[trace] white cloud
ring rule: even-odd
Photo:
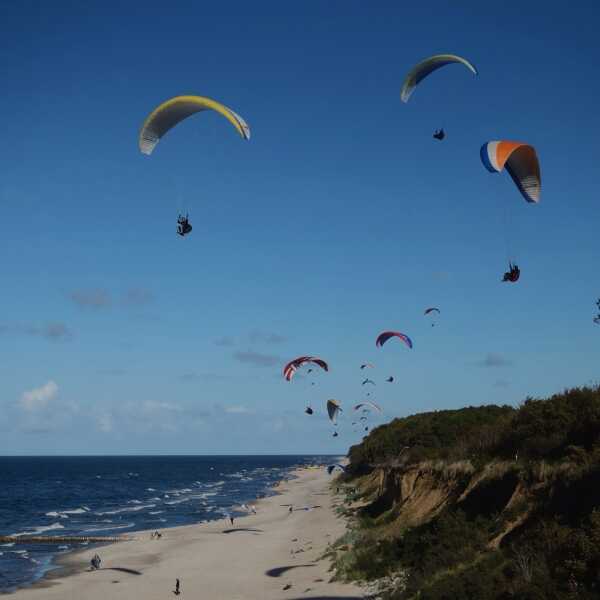
[[[231,414],[249,414],[253,411],[244,406],[239,405],[235,406],[226,407],[224,412]]]
[[[59,387],[52,379],[41,387],[26,391],[22,395],[20,401],[21,408],[28,412],[33,412],[47,407],[48,403],[58,395]]]
[[[151,401],[145,401],[143,404],[143,412],[148,413],[153,413],[165,411],[168,412],[182,412],[182,407],[177,404],[167,402]]]
[[[106,413],[101,415],[97,418],[97,422],[98,428],[102,433],[108,433],[112,432],[113,426],[113,421],[111,413]]]

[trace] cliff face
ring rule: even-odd
[[[470,518],[481,516],[488,518],[493,517],[503,525],[490,540],[490,546],[497,546],[505,535],[524,522],[538,498],[551,492],[550,482],[524,482],[515,464],[505,462],[494,462],[477,471],[469,461],[449,463],[441,461],[429,461],[405,466],[378,466],[370,475],[363,477],[359,484],[370,500],[363,510],[371,517],[378,518],[389,511],[393,514],[395,523],[401,527],[414,527],[428,522],[449,507],[460,509]]]

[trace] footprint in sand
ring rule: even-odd
[[[289,590],[292,586],[292,584],[286,584],[283,588],[284,592],[286,590]]]

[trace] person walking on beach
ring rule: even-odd
[[[293,505],[290,505],[288,510],[290,514],[291,513],[293,512]]]
[[[180,588],[180,581],[177,577],[174,593],[175,595],[179,595],[181,593]]]
[[[234,523],[234,517],[230,515],[229,520],[230,518],[230,522],[233,527]]]

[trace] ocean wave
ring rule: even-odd
[[[219,487],[223,486],[226,482],[224,480],[220,480],[216,482],[210,482],[205,484],[207,488],[208,487]]]
[[[116,525],[109,526],[103,527],[97,527],[87,528],[82,531],[85,533],[91,533],[104,531],[108,531],[124,529],[134,527],[136,523],[128,523],[130,524]]]
[[[186,502],[190,500],[190,498],[183,498],[181,499],[170,501],[165,502],[164,504],[169,505],[174,505]]]
[[[47,526],[33,527],[27,528],[31,531],[22,532],[13,534],[12,535],[16,537],[27,535],[38,535],[45,532],[60,529],[64,529],[64,526],[57,522]]]
[[[127,512],[135,512],[149,508],[153,508],[156,507],[156,504],[149,504],[147,505],[138,505],[131,507],[127,507],[113,510],[113,511],[96,512],[95,515],[100,516],[113,515],[122,513]]]
[[[164,512],[163,510],[158,510],[160,511],[150,511],[149,514],[152,515],[160,514]]]
[[[157,490],[154,488],[146,488],[146,491],[154,492]]]
[[[83,514],[89,511],[89,508],[85,507],[81,507],[81,508],[65,510],[61,511],[52,511],[45,513],[45,517],[46,516],[54,518],[68,519],[70,514],[71,515]]]
[[[5,547],[11,547],[15,545],[15,544],[13,541],[12,543],[8,543],[2,544],[0,546]]]
[[[135,499],[127,501],[130,504],[142,504],[142,501]]]

